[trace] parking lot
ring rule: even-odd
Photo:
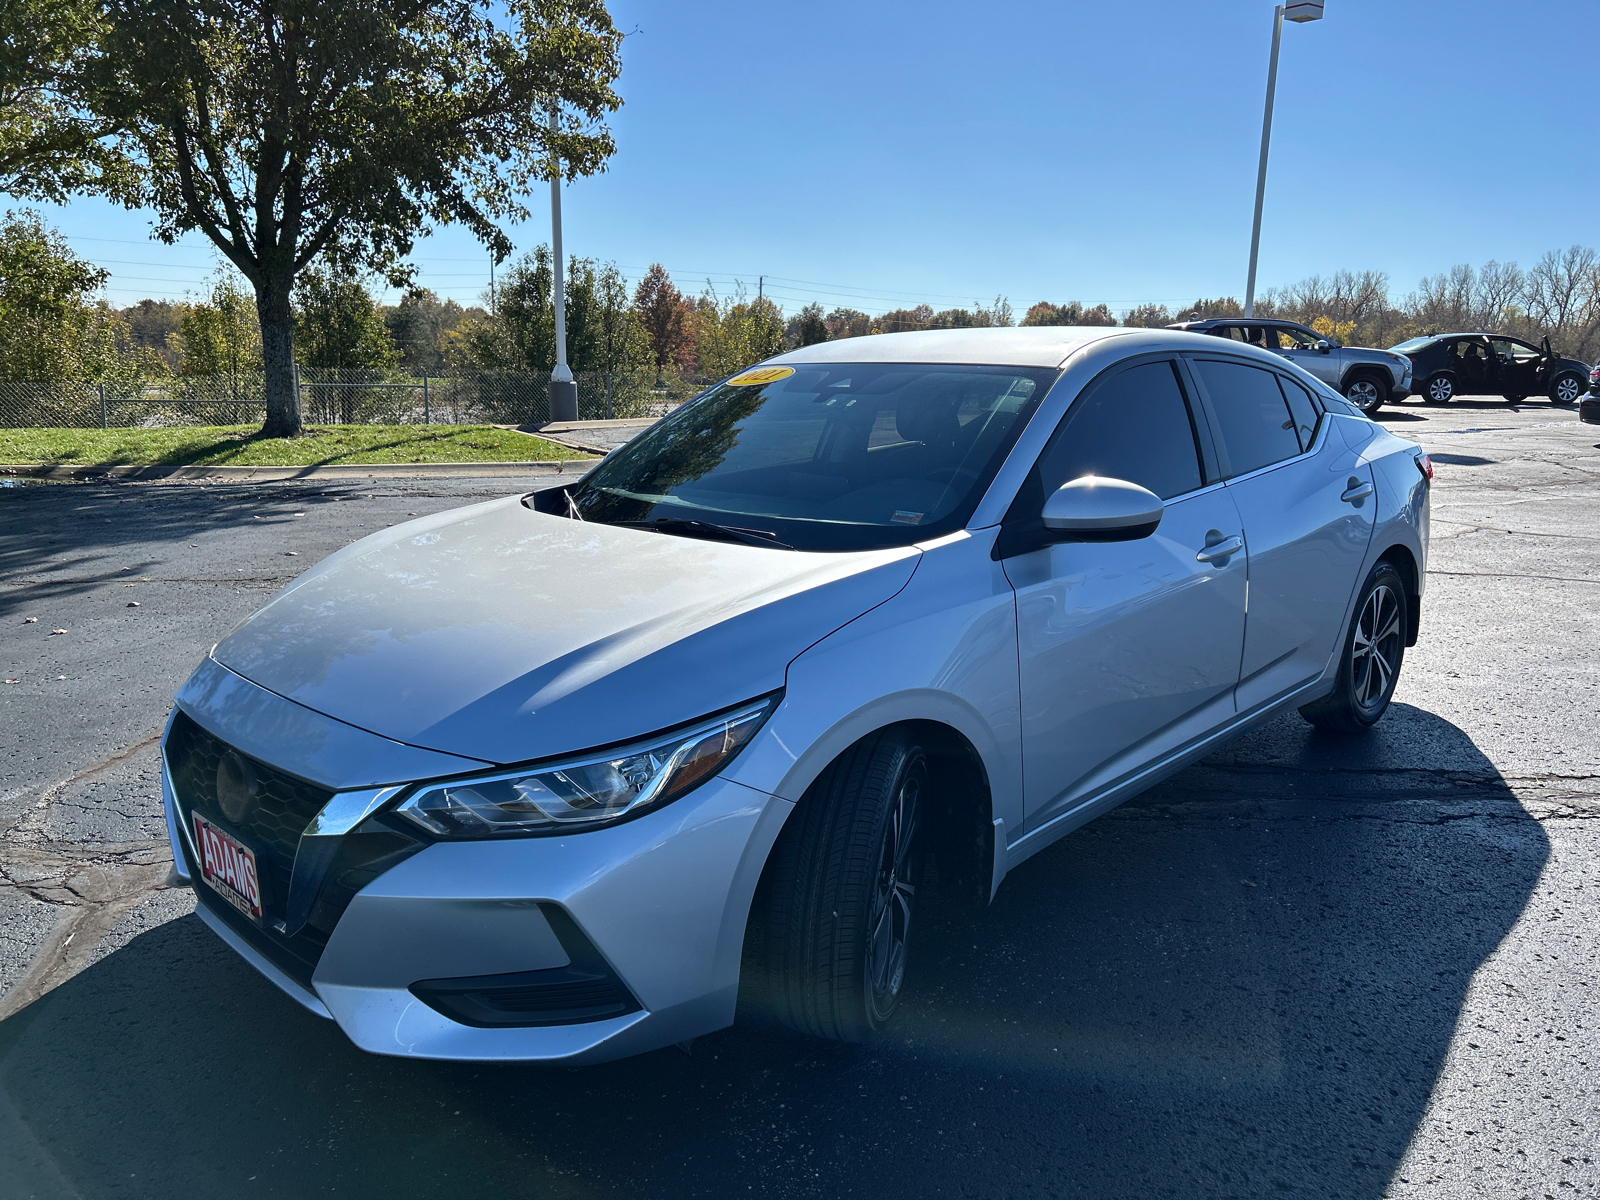
[[[387,1060],[365,1055],[261,979],[197,921],[191,892],[170,888],[154,746],[173,693],[217,638],[306,566],[375,528],[523,488],[515,479],[25,484],[0,496],[0,1148],[0,1198],[240,1194],[382,1196],[1107,1196],[1548,1197],[1600,1195],[1600,932],[1600,530],[1600,430],[1548,403],[1385,408],[1382,423],[1428,449],[1439,471],[1421,641],[1409,653],[1394,707],[1373,735],[1351,741],[1316,734],[1294,715],[1274,722],[1038,855],[1008,877],[992,907],[971,927],[927,931],[893,1038],[867,1051],[736,1029],[630,1061],[574,1070]]]

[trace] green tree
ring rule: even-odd
[[[113,311],[96,297],[109,273],[76,256],[59,233],[47,227],[36,213],[16,210],[0,221],[0,379],[48,384],[60,381],[105,381],[117,376],[125,366],[117,352],[118,341],[126,339],[126,328]]]
[[[142,184],[128,199],[157,211],[156,236],[170,243],[189,230],[201,230],[253,286],[262,336],[269,436],[294,435],[302,424],[293,378],[293,287],[300,270],[327,254],[401,284],[410,276],[404,262],[418,233],[431,222],[462,223],[500,257],[511,247],[494,220],[529,216],[521,201],[557,161],[568,179],[597,172],[615,147],[602,119],[621,104],[611,86],[618,74],[620,39],[601,0],[372,0],[360,5],[307,3],[303,0],[104,0],[102,33],[77,86],[85,109],[118,128]],[[561,114],[553,132],[548,123],[554,103]]]
[[[442,367],[452,334],[469,318],[486,318],[488,314],[479,308],[468,309],[453,300],[442,300],[430,289],[416,288],[408,291],[397,305],[382,309],[383,318],[400,353],[402,365],[415,373],[437,374]]]
[[[800,346],[810,345],[824,342],[830,339],[830,333],[821,303],[814,302],[803,307],[797,317],[791,323],[789,333],[790,339]]]
[[[1162,328],[1172,323],[1174,319],[1164,304],[1158,303],[1146,303],[1130,309],[1123,315],[1122,324],[1126,327],[1151,328]]]
[[[298,361],[309,367],[389,370],[399,362],[399,352],[370,292],[360,279],[331,265],[308,268],[298,276],[295,294],[295,342]]]
[[[696,367],[703,374],[726,376],[786,350],[785,325],[781,311],[772,301],[764,298],[748,301],[742,285],[737,285],[733,296],[725,300],[720,298],[709,283],[693,313]]]
[[[262,369],[262,338],[255,305],[243,280],[227,266],[221,266],[214,274],[211,290],[206,299],[189,305],[180,319],[181,374],[192,377],[226,376],[237,384],[240,376],[259,373]]]
[[[115,152],[109,140],[118,127],[114,121],[88,115],[70,95],[72,84],[83,68],[101,27],[95,0],[0,0],[0,191],[60,203],[73,191],[89,187],[124,196],[132,181],[126,163]]]
[[[1021,324],[1025,326],[1113,326],[1117,323],[1108,306],[1103,303],[1087,309],[1081,302],[1074,300],[1058,306],[1044,300],[1033,305],[1027,311]]]

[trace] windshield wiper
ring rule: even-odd
[[[724,540],[760,547],[794,550],[793,546],[778,539],[771,533],[764,530],[743,528],[688,518],[666,517],[647,521],[613,522],[624,527],[652,529],[666,533],[678,533]]]

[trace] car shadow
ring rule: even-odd
[[[247,1187],[290,1197],[333,1189],[346,1196],[1046,1196],[1255,1196],[1282,1192],[1378,1200],[1417,1127],[1454,1036],[1468,981],[1518,919],[1548,856],[1546,837],[1464,732],[1426,711],[1398,704],[1377,731],[1358,740],[1320,736],[1293,716],[1273,722],[1021,865],[973,924],[925,931],[904,1009],[890,1039],[870,1048],[838,1047],[738,1027],[679,1048],[582,1070],[373,1058],[275,991],[190,916],[144,934],[0,1026],[0,1142],[18,1194],[206,1196]]]

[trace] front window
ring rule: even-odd
[[[1496,354],[1501,357],[1519,361],[1535,360],[1543,356],[1538,349],[1526,343],[1510,338],[1492,338],[1490,343]]]
[[[1322,338],[1313,332],[1299,327],[1281,326],[1276,328],[1279,349],[1287,350],[1311,350],[1316,348]]]
[[[985,366],[841,363],[762,367],[742,373],[683,406],[605,460],[580,485],[541,492],[532,503],[541,511],[610,524],[629,524],[687,536],[726,535],[809,551],[857,550],[911,544],[962,528],[1024,424],[1056,376],[1053,370]]]

